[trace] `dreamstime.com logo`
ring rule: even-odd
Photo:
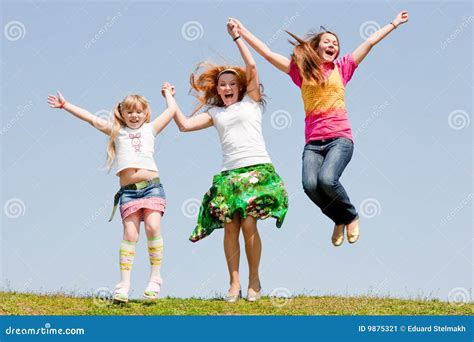
[[[92,122],[92,125],[98,129],[101,130],[105,129],[109,127],[113,127],[113,121],[114,117],[113,112],[112,114],[110,110],[103,109],[94,113],[95,115]]]
[[[275,110],[271,115],[271,125],[274,129],[278,130],[282,130],[286,129],[290,127],[292,123],[292,118],[291,114],[287,111],[283,110]]]
[[[291,303],[293,299],[292,292],[287,288],[281,287],[277,287],[279,288],[276,288],[271,292],[269,296],[271,300],[272,305],[278,308],[281,308]]]
[[[380,203],[377,199],[373,198],[367,198],[362,201],[359,207],[359,210],[362,216],[366,218],[373,218],[379,215],[380,215],[382,208]]]
[[[469,115],[466,111],[458,109],[451,112],[448,117],[448,123],[451,128],[455,130],[461,130],[470,126],[470,119]]]
[[[15,20],[16,21],[11,21],[7,23],[4,27],[4,35],[7,40],[12,41],[16,41],[24,38],[26,34],[26,29],[23,23]]]
[[[101,287],[97,289],[96,289],[93,294],[93,303],[98,307],[105,307],[110,305],[113,301],[113,294],[111,290],[109,288],[105,287]]]
[[[4,214],[9,218],[10,218],[14,219],[25,215],[26,208],[25,204],[22,199],[16,198],[12,198],[8,200],[7,200],[4,205]]]
[[[201,203],[198,199],[194,198],[189,198],[183,202],[181,209],[184,216],[188,218],[194,218],[198,215],[200,207],[200,203]]]
[[[5,329],[5,334],[8,335],[85,335],[85,328],[52,328],[50,323],[45,323],[44,327],[36,328],[17,328],[10,326]]]
[[[457,287],[452,289],[451,290],[448,294],[448,302],[453,305],[460,306],[467,304],[471,301],[471,299],[470,292],[465,288],[461,287]]]
[[[375,33],[379,30],[380,30],[380,25],[375,21],[367,21],[361,24],[359,29],[360,37],[365,40]]]
[[[189,21],[185,23],[184,23],[181,30],[182,36],[185,40],[190,41],[192,41],[197,40],[202,38],[204,34],[204,29],[201,23],[197,21]]]

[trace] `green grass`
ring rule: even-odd
[[[221,299],[204,299],[192,298],[188,299],[172,298],[165,298],[154,301],[138,300],[132,300],[126,304],[112,304],[106,299],[100,299],[89,297],[77,297],[58,294],[46,295],[30,294],[10,292],[0,292],[0,315],[7,315],[470,315],[474,314],[474,304],[453,304],[432,300],[411,300],[388,298],[367,297],[311,296],[299,296],[289,299],[263,297],[260,301],[253,303],[241,300],[234,304],[227,303]]]

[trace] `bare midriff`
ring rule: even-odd
[[[151,179],[155,178],[159,176],[158,172],[150,170],[137,168],[128,168],[119,172],[118,177],[119,175],[120,181],[120,186],[124,186]]]

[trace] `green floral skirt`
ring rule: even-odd
[[[242,219],[249,215],[259,219],[265,219],[269,217],[276,217],[276,226],[280,229],[288,209],[288,196],[282,180],[275,170],[272,164],[259,164],[222,172],[214,176],[212,186],[204,196],[199,212],[197,225],[189,239],[193,242],[198,241],[211,234],[215,229],[224,227],[224,223],[230,223],[235,213],[239,213]]]

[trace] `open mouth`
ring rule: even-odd
[[[234,96],[233,95],[231,92],[230,94],[226,94],[224,95],[225,99],[230,99]]]
[[[335,53],[335,51],[333,50],[326,50],[325,53],[327,55],[330,57],[333,57]]]

